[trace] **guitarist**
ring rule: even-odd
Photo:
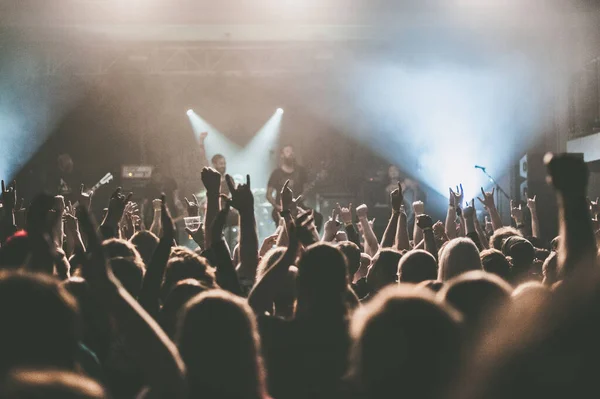
[[[267,200],[273,207],[273,218],[276,224],[280,223],[278,214],[281,210],[280,201],[280,194],[285,182],[289,180],[289,186],[294,193],[304,193],[307,188],[307,174],[306,169],[297,163],[293,146],[288,144],[280,150],[280,160],[279,167],[272,172],[267,185],[267,192],[266,194]],[[315,224],[319,227],[322,222],[322,217],[318,221],[319,215],[315,213]],[[301,200],[300,207],[306,209]]]

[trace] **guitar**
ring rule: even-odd
[[[95,190],[97,190],[104,185],[108,184],[110,182],[115,178],[113,176],[110,172],[105,175],[90,189],[84,191],[85,194],[90,195],[91,195],[97,191]],[[79,205],[79,201],[74,204],[75,207]]]

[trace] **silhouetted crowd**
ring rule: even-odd
[[[213,168],[203,168],[201,175],[206,192],[206,204],[185,200],[185,217],[203,216],[204,224],[185,230],[195,243],[194,250],[177,244],[175,227],[165,195],[154,200],[152,227],[146,230],[130,194],[117,189],[107,201],[107,208],[97,224],[90,211],[92,201],[106,201],[82,189],[67,200],[61,195],[40,194],[23,206],[15,183],[2,183],[0,233],[0,398],[207,398],[211,399],[406,398],[561,398],[596,397],[600,366],[600,274],[597,264],[598,202],[587,199],[588,169],[583,160],[566,154],[545,157],[549,180],[559,203],[559,236],[546,243],[541,236],[536,204],[547,199],[534,197],[522,205],[510,204],[514,227],[504,226],[491,192],[483,191],[477,201],[465,202],[462,187],[450,191],[446,221],[433,222],[422,202],[413,202],[414,228],[410,228],[401,185],[390,193],[391,215],[383,237],[376,237],[365,204],[354,208],[338,205],[319,233],[313,211],[302,209],[287,183],[280,192],[280,224],[271,236],[259,243],[250,175],[242,185],[225,176],[227,197],[222,194],[222,175]],[[230,249],[223,232],[233,209],[239,216],[239,244]]]

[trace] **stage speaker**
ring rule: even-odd
[[[546,179],[547,172],[543,160],[545,153],[531,152],[526,155],[520,162],[520,176],[525,171],[527,179],[520,184],[520,197],[523,202],[527,202],[527,197],[531,198],[536,196],[538,218],[540,223],[541,237],[544,241],[548,242],[558,235],[558,210],[555,192],[551,186],[547,184]],[[583,154],[578,153],[573,155],[580,156],[583,160]]]

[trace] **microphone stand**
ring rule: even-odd
[[[482,167],[477,167],[477,169],[479,169],[487,176],[490,181],[491,182],[495,185],[497,198],[496,200],[498,204],[497,208],[500,214],[501,205],[500,207],[500,193],[502,193],[505,198],[510,202],[511,198],[495,179],[487,172],[486,168]]]

